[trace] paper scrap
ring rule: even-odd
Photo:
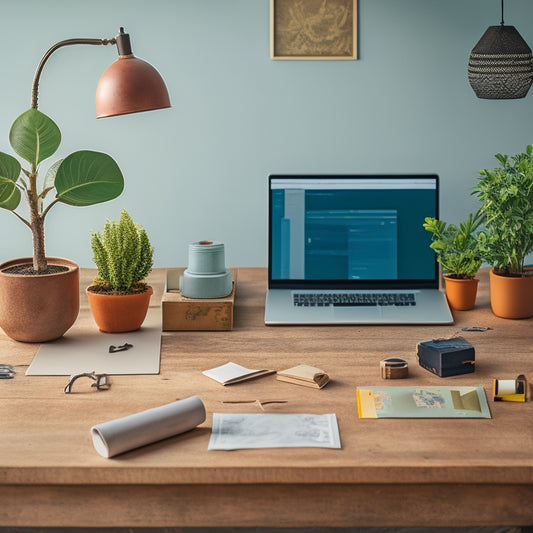
[[[228,385],[244,381],[255,378],[274,373],[276,371],[263,369],[259,370],[254,369],[250,369],[232,362],[225,363],[226,364],[201,372],[206,376],[224,385]]]

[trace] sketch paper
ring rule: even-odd
[[[228,362],[226,364],[201,372],[206,376],[211,378],[224,385],[228,385],[239,382],[274,373],[274,371],[262,369],[260,370],[250,369],[232,362]]]
[[[230,450],[252,448],[278,448],[303,447],[341,448],[339,432],[335,414],[316,415],[312,414],[229,414],[213,413],[213,421],[212,432],[208,448],[210,450]]]
[[[452,387],[448,386],[422,387],[385,386],[381,387],[356,387],[359,418],[491,418],[490,412],[483,387]]]
[[[111,375],[126,374],[158,374],[160,365],[161,329],[161,308],[150,308],[141,329],[132,332],[122,333],[104,333],[98,330],[97,326],[78,328],[74,325],[63,337],[55,341],[41,344],[25,375],[66,375],[70,376],[78,373],[87,372],[105,373]],[[109,353],[109,345],[119,346],[125,343],[133,344],[133,348],[121,352]]]

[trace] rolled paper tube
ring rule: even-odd
[[[91,433],[94,446],[97,452],[104,457],[109,458],[145,445],[153,443],[175,435],[189,431],[205,421],[206,417],[205,407],[201,399],[196,395],[188,398],[121,418],[96,425],[91,428]]]

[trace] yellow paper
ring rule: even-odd
[[[359,418],[377,418],[377,415],[375,405],[374,394],[372,390],[358,389],[356,390],[357,396],[358,410]]]

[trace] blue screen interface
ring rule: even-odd
[[[376,178],[271,177],[271,227],[271,279],[287,280],[432,280],[435,276],[435,254],[430,248],[431,236],[423,227],[424,217],[437,217],[437,177]]]

